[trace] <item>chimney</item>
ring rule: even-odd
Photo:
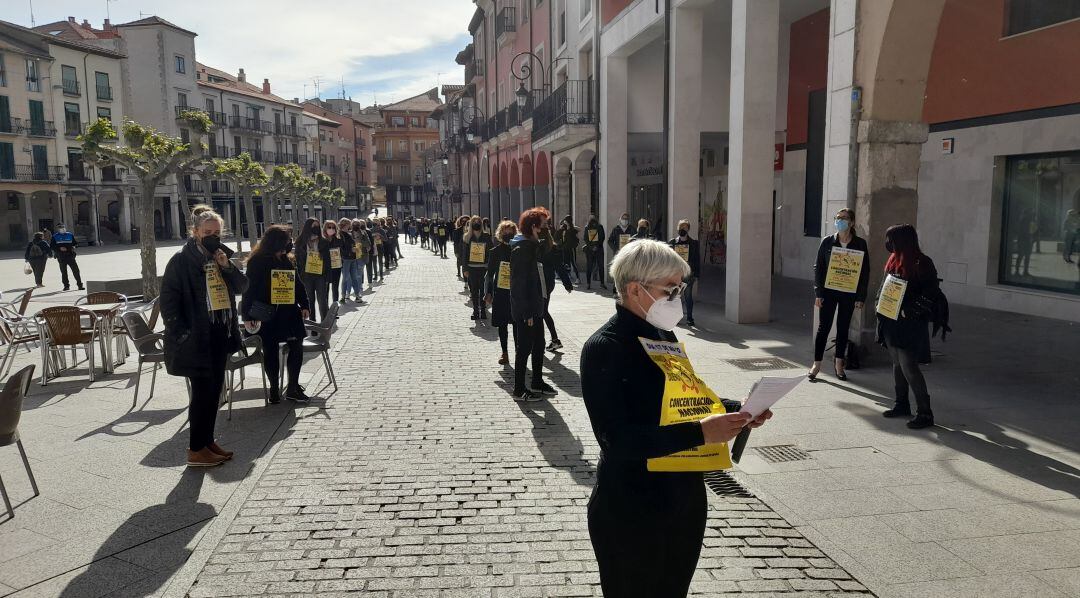
[[[92,27],[90,23],[87,19],[84,19],[82,25],[83,27],[88,29],[92,28]]]
[[[67,19],[69,23],[76,24],[76,21],[74,17],[72,16],[68,16]]]
[[[262,86],[262,93],[265,94],[269,95],[271,92],[270,84],[268,80],[265,77]]]
[[[112,28],[111,27],[110,19],[106,18],[103,23],[103,29],[104,31],[108,31]]]
[[[301,103],[299,99],[300,98],[294,97],[293,99],[293,103],[298,105]]]
[[[246,76],[243,68],[239,68],[239,72],[238,73],[237,78],[239,82],[246,82]]]

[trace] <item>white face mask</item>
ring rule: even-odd
[[[624,227],[628,226],[629,222],[628,219],[622,219],[620,220],[620,224],[623,228]]]
[[[658,300],[654,298],[646,289],[646,294],[653,298],[654,302],[646,314],[645,320],[660,330],[673,331],[683,316],[681,301],[669,300],[663,296]]]

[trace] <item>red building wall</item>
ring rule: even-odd
[[[624,9],[634,2],[634,0],[601,0],[601,9],[602,25],[606,25],[614,19]]]
[[[789,79],[787,103],[787,145],[794,145],[806,143],[807,139],[809,93],[826,87],[828,56],[829,9],[825,9],[792,23],[790,30],[790,48]]]

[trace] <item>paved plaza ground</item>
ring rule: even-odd
[[[33,498],[15,448],[0,448],[0,472],[16,506],[16,518],[0,522],[0,596],[149,596],[328,595],[478,597],[601,595],[584,517],[598,452],[581,398],[578,371],[580,345],[614,310],[608,294],[559,291],[551,305],[565,349],[546,363],[559,395],[545,404],[517,405],[509,397],[510,370],[498,367],[495,331],[473,325],[451,263],[407,244],[401,266],[367,297],[368,306],[344,309],[334,340],[338,391],[328,388],[319,360],[308,361],[303,382],[320,398],[302,409],[286,404],[263,406],[255,368],[237,397],[232,421],[219,417],[218,440],[238,453],[232,462],[205,472],[182,467],[187,440],[184,383],[162,373],[152,400],[145,383],[133,410],[134,360],[89,385],[77,375],[30,390],[21,429],[42,494]],[[841,384],[826,373],[819,384],[803,384],[777,408],[774,420],[756,432],[735,478],[747,491],[742,497],[711,493],[708,532],[692,591],[701,597],[718,595],[1080,597],[1080,369],[1075,364],[1080,332],[1075,324],[954,307],[952,335],[926,370],[939,427],[916,432],[879,416],[891,393],[891,371],[879,358]],[[804,371],[809,343],[809,292],[805,282],[778,279],[773,324],[733,326],[709,302],[699,305],[698,330],[679,332],[699,372],[722,397],[742,397],[761,374],[796,375]],[[86,250],[81,259],[88,280],[138,276],[137,250]],[[21,257],[0,261],[0,289],[21,287]],[[57,293],[57,282],[31,308],[75,300],[76,293]],[[792,460],[777,462],[764,447],[789,447]],[[37,354],[22,353],[16,366],[37,362]]]

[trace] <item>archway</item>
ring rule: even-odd
[[[480,205],[486,202],[491,186],[491,169],[489,156],[485,154],[480,160],[479,165],[479,169],[476,174],[478,182],[478,187],[470,203],[466,212],[470,214],[478,214],[480,210]]]
[[[509,164],[508,179],[509,183],[508,186],[509,194],[507,203],[500,212],[500,217],[513,219],[517,215],[521,214],[521,193],[519,164],[516,158],[513,158]]]
[[[534,205],[551,209],[550,192],[550,174],[548,158],[546,152],[539,152],[536,156],[536,161],[534,169],[535,173],[533,185],[534,185]]]
[[[552,220],[558,220],[567,214],[572,214],[573,189],[571,183],[571,179],[573,166],[573,162],[565,156],[560,156],[556,162],[554,170],[555,177],[554,194],[552,212]]]
[[[598,210],[598,192],[595,186],[594,168],[596,152],[590,149],[585,149],[575,156],[572,176],[573,192],[573,221],[581,227],[587,220],[588,215]]]
[[[508,165],[504,158],[499,163],[499,174],[502,185],[497,195],[492,198],[491,204],[492,214],[490,215],[492,219],[497,219],[504,215],[508,209],[509,187],[510,183]]]
[[[1,189],[0,194],[0,200],[6,204],[0,214],[0,246],[7,248],[23,248],[29,240],[31,231],[38,230],[29,225],[29,199],[23,192],[5,189]]]
[[[98,201],[98,234],[103,244],[118,243],[124,243],[130,241],[130,221],[123,222],[130,217],[124,214],[124,205],[126,201],[123,192],[120,188],[104,188],[99,192]]]
[[[521,205],[521,212],[536,205],[535,200],[534,177],[533,165],[529,154],[525,154],[522,158],[520,167]]]

